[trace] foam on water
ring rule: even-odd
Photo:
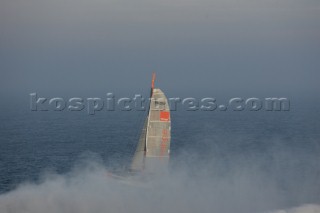
[[[282,213],[315,213],[320,212],[320,205],[302,204],[298,207],[287,206],[283,192],[272,178],[257,174],[258,170],[253,170],[248,168],[234,169],[234,175],[226,177],[219,177],[206,174],[190,175],[184,168],[173,171],[169,174],[159,176],[149,181],[136,184],[130,181],[120,181],[107,175],[107,170],[100,163],[89,161],[83,164],[75,166],[71,172],[61,175],[50,173],[44,174],[37,183],[31,182],[22,184],[10,192],[0,195],[0,213],[62,213],[113,212],[117,213],[166,212],[182,212],[189,213],[199,212],[236,213],[255,212]]]

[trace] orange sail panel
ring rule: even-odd
[[[170,119],[170,112],[166,111],[160,111],[160,121],[169,121]]]

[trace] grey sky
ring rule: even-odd
[[[166,93],[180,94],[183,89],[190,94],[216,95],[267,94],[284,96],[288,94],[308,94],[319,91],[320,67],[320,0],[217,0],[164,0],[160,1],[140,0],[51,0],[0,0],[0,43],[1,95],[15,94],[24,97],[31,92],[48,93],[56,95],[84,93],[91,94],[120,91],[125,93],[140,92],[149,87],[152,69],[157,71],[157,83]]]

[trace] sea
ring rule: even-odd
[[[136,183],[129,180],[117,179],[106,175],[110,172],[125,170],[130,163],[136,146],[146,113],[142,111],[100,111],[91,116],[85,111],[31,111],[28,103],[1,108],[0,117],[0,213],[95,213],[110,212],[115,213],[174,212],[246,213],[271,212],[320,212],[320,108],[313,102],[291,101],[290,111],[229,111],[193,111],[179,110],[171,112],[172,128],[169,173]]]

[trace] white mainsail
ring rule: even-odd
[[[171,128],[170,108],[166,97],[163,92],[159,89],[154,87],[154,83],[155,75],[153,75],[150,103],[148,114],[143,127],[140,137],[139,142],[136,149],[131,166],[131,170],[135,171],[139,170],[143,170],[154,173],[155,172],[162,171],[168,167],[170,150]]]

